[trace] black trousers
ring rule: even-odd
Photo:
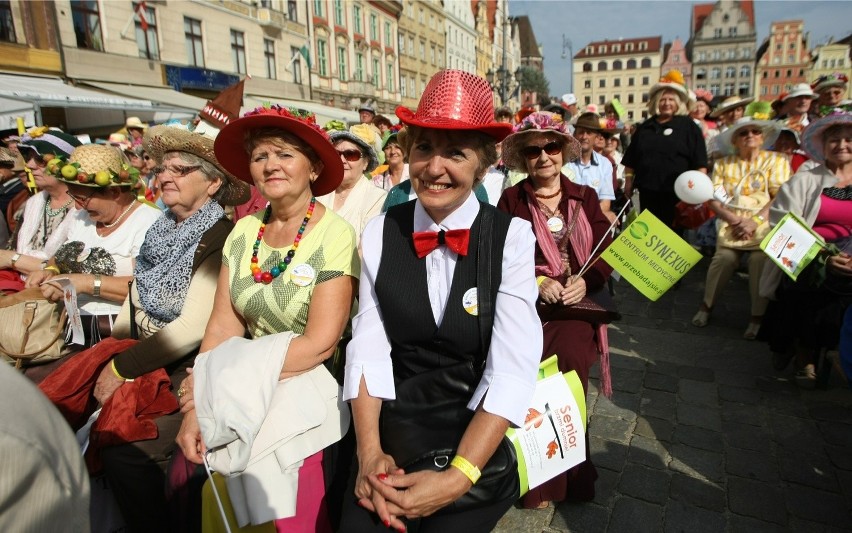
[[[680,201],[673,190],[659,191],[646,190],[639,188],[640,204],[642,211],[647,210],[651,211],[658,219],[672,229],[675,218],[676,212],[675,206]]]

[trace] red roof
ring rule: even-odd
[[[705,20],[711,13],[717,4],[715,2],[710,4],[695,4],[693,7],[693,14],[692,21],[693,35],[697,34],[703,26]],[[753,0],[742,0],[738,2],[740,8],[746,15],[749,19],[751,25],[755,26],[755,17]]]
[[[496,22],[497,0],[484,0],[486,5],[486,20],[488,21],[489,29],[489,36],[493,42],[494,36],[494,29]],[[477,17],[477,11],[479,0],[471,0],[471,6],[475,21]]]
[[[662,44],[661,36],[655,36],[651,37],[644,37],[625,39],[596,41],[589,43],[578,52],[573,58],[578,59],[589,57],[600,57],[626,55],[641,53],[651,53],[660,51]],[[607,52],[598,53],[599,46],[607,44]],[[616,52],[612,52],[612,44],[620,44],[620,50]],[[633,49],[628,52],[625,48],[626,43],[633,43]],[[647,43],[647,48],[640,50],[639,45],[640,41]],[[586,49],[592,47],[592,53],[587,53]]]

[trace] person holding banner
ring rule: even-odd
[[[804,130],[802,146],[811,159],[821,164],[812,170],[797,172],[780,190],[769,212],[770,223],[774,226],[788,213],[796,213],[821,237],[839,248],[841,253],[830,256],[826,262],[826,280],[817,286],[810,281],[818,262],[813,262],[795,282],[784,276],[780,268],[767,261],[760,287],[761,295],[775,298],[768,308],[765,330],[760,337],[768,340],[776,369],[783,370],[795,356],[798,369],[796,381],[802,388],[814,388],[816,384],[816,364],[820,348],[837,346],[844,308],[848,306],[852,286],[852,206],[849,192],[852,185],[852,113],[837,110],[813,122]]]
[[[534,278],[534,237],[528,222],[512,218],[476,198],[472,190],[498,158],[495,145],[511,132],[512,125],[494,122],[493,97],[487,81],[470,73],[450,69],[437,72],[425,89],[415,113],[401,106],[395,113],[407,127],[398,137],[407,157],[416,200],[391,207],[368,223],[362,237],[363,262],[358,313],[353,322],[353,338],[348,346],[343,398],[351,401],[357,444],[358,470],[341,522],[341,532],[404,531],[410,526],[421,532],[489,532],[518,498],[520,481],[516,457],[505,434],[509,426],[522,426],[534,393],[542,344],[535,304],[537,294]]]
[[[757,336],[768,301],[759,295],[759,280],[767,258],[758,246],[769,230],[767,218],[772,201],[782,184],[789,180],[791,173],[790,164],[783,154],[767,150],[774,143],[781,130],[779,122],[769,120],[769,102],[756,102],[748,106],[747,114],[719,135],[717,140],[722,152],[731,153],[714,164],[713,181],[714,188],[722,187],[731,201],[725,204],[715,199],[710,201],[710,207],[717,215],[720,221],[715,252],[708,270],[702,304],[692,320],[694,327],[706,327],[710,314],[725,286],[737,269],[744,254],[748,254],[749,285],[751,300],[751,317],[743,336],[746,340],[754,340]]]
[[[595,189],[573,183],[561,171],[565,162],[578,158],[581,150],[579,143],[568,131],[566,124],[554,115],[544,112],[528,115],[503,142],[503,160],[510,169],[528,173],[528,178],[503,192],[498,208],[514,216],[531,222],[536,236],[536,268],[540,305],[551,308],[570,307],[580,302],[587,293],[603,289],[612,270],[604,261],[590,263],[596,243],[602,243],[598,250],[603,250],[610,242],[610,219],[603,213]],[[560,372],[566,373],[575,369],[587,393],[589,369],[601,356],[603,389],[609,394],[608,346],[605,326],[580,319],[543,319],[544,358],[557,353]],[[572,499],[591,500],[594,496],[595,469],[589,456],[586,461],[529,492],[522,501],[526,508],[546,507],[548,502]],[[577,275],[586,264],[593,264],[581,275]]]

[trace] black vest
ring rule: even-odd
[[[385,330],[390,340],[395,381],[404,380],[418,373],[467,361],[484,365],[489,346],[481,346],[478,317],[467,313],[462,304],[465,292],[477,286],[477,262],[482,209],[494,210],[491,275],[492,281],[490,295],[479,291],[478,301],[489,298],[494,310],[498,289],[501,281],[503,249],[512,217],[485,203],[480,203],[480,212],[472,224],[468,254],[458,257],[444,315],[440,327],[436,325],[431,309],[427,285],[426,258],[420,260],[415,253],[412,236],[415,201],[391,207],[387,212],[383,232],[383,249],[375,284],[377,298],[382,311]]]

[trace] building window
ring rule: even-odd
[[[761,94],[762,96],[766,96],[768,93],[768,87],[764,85],[764,86],[761,87]]]
[[[740,77],[742,77],[746,78],[751,76],[751,74],[750,67],[747,65],[743,65],[740,70]],[[764,72],[765,76],[766,72]]]
[[[631,77],[629,77],[628,80],[628,86],[634,86],[635,84],[635,78]]]
[[[408,45],[408,54],[409,56],[414,57],[415,53],[415,41],[413,36],[409,36]]]
[[[716,28],[714,31],[714,38],[721,38],[722,36],[722,29],[720,28]]]
[[[273,40],[264,38],[264,59],[266,67],[267,79],[277,79],[276,67],[275,48],[275,44]]]
[[[703,68],[697,68],[695,76],[696,80],[702,80],[706,79],[706,70]]]
[[[301,58],[302,56],[301,51],[299,48],[291,46],[291,51],[292,75],[293,73],[292,79],[293,83],[300,84],[302,83],[301,72]]]
[[[585,96],[584,99],[585,105],[589,105],[591,102],[591,96]]]
[[[318,17],[325,17],[324,6],[326,0],[314,0],[313,5],[314,3],[314,14]]]
[[[726,55],[727,59],[732,60],[736,59],[736,51],[735,49],[732,49],[728,50]]]
[[[728,33],[729,37],[736,37],[737,35],[737,27],[735,26],[731,26],[733,27],[729,27],[729,29]]]
[[[347,60],[347,51],[345,47],[337,47],[338,78],[342,81],[348,81]]]
[[[751,53],[751,52],[750,48],[742,48],[740,51],[740,56],[742,59],[746,59],[750,57]]]
[[[643,41],[639,43],[639,50],[642,51],[647,50],[647,42]]]
[[[649,85],[649,77],[645,76],[643,77],[642,78],[642,85],[645,86]]]
[[[620,60],[617,60],[613,61],[612,69],[615,70],[621,70],[623,66],[622,61]]]
[[[780,92],[780,87],[777,85],[773,85],[772,88],[772,94],[774,95],[778,95]]]
[[[703,51],[702,51],[698,53],[698,61],[700,62],[704,62],[706,59],[706,53]]]
[[[287,13],[289,21],[298,22],[297,12],[298,14],[297,7],[297,0],[288,0],[287,9]]]
[[[625,51],[629,52],[633,50],[633,43],[626,43],[625,47]]]
[[[599,88],[605,88],[606,86],[606,79],[600,79],[599,82]]]
[[[590,79],[588,79],[584,81],[584,88],[589,89],[591,88],[591,83],[592,83]]]
[[[400,81],[401,81],[400,86],[400,94],[402,98],[406,98],[407,96],[407,85],[406,78],[401,76]]]
[[[374,86],[378,89],[382,89],[381,78],[380,62],[378,58],[373,58],[372,63],[372,70],[373,82]]]
[[[775,78],[779,78],[780,76],[780,72],[779,70],[775,70],[774,72],[774,76]]]
[[[343,0],[334,0],[334,23],[339,26],[344,26]]]
[[[9,42],[16,42],[16,37],[11,9],[10,0],[2,0],[0,3],[0,41]]]
[[[420,57],[421,61],[426,61],[426,54],[425,50],[426,48],[425,41],[421,40],[420,43]]]
[[[201,22],[195,19],[184,17],[184,23],[185,39],[187,55],[187,61],[189,65],[199,67],[205,67],[203,51],[202,38]]]
[[[363,35],[362,22],[361,7],[358,5],[353,5],[353,17],[354,33]]]
[[[103,41],[99,13],[99,6],[97,0],[83,0],[79,1],[71,2],[72,16],[73,24],[78,48],[90,49],[92,50],[103,51]]]
[[[734,93],[734,84],[733,82],[729,82],[724,84],[724,96],[732,96]]]
[[[244,33],[236,30],[230,30],[230,40],[232,55],[232,60],[234,71],[241,74],[246,74],[246,59],[245,48]]]
[[[635,69],[637,64],[635,60],[633,59],[629,59],[626,64],[627,69]]]
[[[399,52],[400,54],[404,52],[405,50],[405,37],[401,32],[399,33],[398,34],[398,46]]]
[[[641,68],[650,68],[652,63],[650,58],[643,58],[641,61]]]
[[[416,81],[415,77],[411,77],[409,80],[410,95],[412,98],[417,96],[416,88]]]
[[[794,54],[790,54],[789,56],[788,54],[788,63],[792,63],[795,62],[795,58]]]
[[[364,55],[361,53],[356,53],[356,64],[355,79],[360,82],[364,82]]]
[[[600,61],[597,66],[598,71],[606,71],[608,67],[607,62],[605,61]]]
[[[741,82],[738,87],[738,96],[747,96],[751,93],[750,84],[747,82]]]
[[[721,56],[721,54],[719,50],[714,50],[712,55],[712,59],[715,61],[716,61],[720,60]]]
[[[726,66],[725,77],[727,78],[731,78],[736,77],[736,68],[733,66],[728,66],[727,68]]]
[[[715,96],[717,96],[719,93],[719,84],[711,84],[710,87],[710,92]]]
[[[318,71],[319,75],[324,77],[328,76],[328,62],[327,41],[318,38],[317,43],[317,49]]]
[[[792,76],[792,71],[791,69],[787,69],[786,72],[786,77],[788,77],[788,78]]]
[[[140,13],[140,4],[135,2],[132,4],[134,11],[134,19],[136,39],[139,57],[155,60],[159,59],[156,13],[154,9],[146,6],[144,10],[144,15]],[[7,6],[9,2],[4,2]]]
[[[606,96],[604,95],[599,95],[599,102],[598,100],[599,105],[604,105],[606,102]]]
[[[377,15],[374,13],[370,13],[369,19],[370,29],[370,39],[373,41],[379,41]]]
[[[607,52],[607,46],[605,45],[599,45],[598,48],[598,52],[599,54],[603,54]]]
[[[627,103],[629,104],[633,104],[634,102],[634,95],[632,94],[628,94],[627,99]]]
[[[620,78],[616,78],[615,80],[614,78],[614,87],[620,87]]]
[[[646,93],[642,95],[642,103],[648,103],[649,99],[649,95]]]
[[[434,65],[436,64],[436,49],[435,45],[431,45],[430,50],[430,56],[431,64]]]
[[[593,70],[593,66],[591,62],[585,62],[583,65],[583,72],[590,72]]]
[[[388,62],[387,67],[387,73],[386,77],[387,81],[387,88],[389,92],[394,93],[394,78],[395,78],[393,70],[393,64]]]
[[[615,53],[619,53],[620,51],[620,45],[618,44],[613,44],[612,47],[612,52]]]
[[[715,67],[711,69],[710,78],[713,79],[719,79],[721,76],[721,70],[719,67]]]
[[[391,46],[392,42],[393,42],[392,35],[391,23],[386,21],[385,21],[384,25],[385,31],[384,30],[385,36],[385,42],[387,46]]]

